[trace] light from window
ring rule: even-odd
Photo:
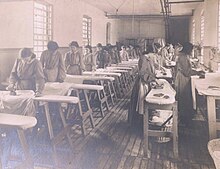
[[[220,49],[220,1],[218,1],[218,49]]]
[[[34,2],[34,40],[33,50],[39,60],[40,57],[42,52],[47,49],[47,45],[48,41],[52,40],[52,5],[48,4],[43,4],[38,2]]]
[[[204,27],[205,29],[204,20],[205,22],[204,12],[202,12],[201,17],[201,30],[200,28],[201,32],[200,36],[201,44],[202,45],[204,44]],[[203,56],[204,54],[203,47],[202,47],[201,52],[201,63],[203,63]]]
[[[192,25],[192,43],[195,44],[195,37],[196,25],[195,20],[193,20]]]
[[[83,19],[83,23],[82,34],[83,42],[83,46],[90,45],[91,45],[91,40],[92,32],[91,34],[92,28],[92,21],[91,17],[85,16],[84,14]]]

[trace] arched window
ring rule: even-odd
[[[111,28],[111,23],[108,22],[106,26],[106,44],[109,44],[110,42]]]

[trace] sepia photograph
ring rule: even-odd
[[[220,169],[220,17],[220,0],[0,0],[0,169]]]

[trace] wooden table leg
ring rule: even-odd
[[[29,151],[29,147],[25,136],[24,130],[20,130],[18,129],[17,131],[18,135],[22,148],[24,152],[25,159],[26,159],[25,163],[26,163],[28,169],[34,168],[34,166],[32,158]]]
[[[209,135],[209,139],[211,140],[216,138],[217,137],[216,124],[216,109],[215,98],[212,96],[207,96],[207,107],[208,119]]]
[[[144,148],[143,146],[144,150],[144,155],[145,157],[149,157],[148,152],[148,108],[146,103],[144,103],[144,107],[143,122],[143,134],[144,140],[143,138],[144,144],[143,142]]]
[[[178,148],[178,115],[177,106],[177,102],[176,102],[174,107],[173,110],[173,147],[174,157],[177,158],[178,158],[178,151],[179,153]]]

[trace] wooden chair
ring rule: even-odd
[[[19,115],[10,114],[0,113],[0,128],[7,128],[16,129],[24,154],[25,159],[24,166],[22,167],[26,168],[31,169],[29,168],[34,168],[34,165],[32,157],[29,151],[29,148],[25,135],[24,131],[33,127],[37,124],[37,120],[35,117]],[[1,165],[0,167],[1,169]]]

